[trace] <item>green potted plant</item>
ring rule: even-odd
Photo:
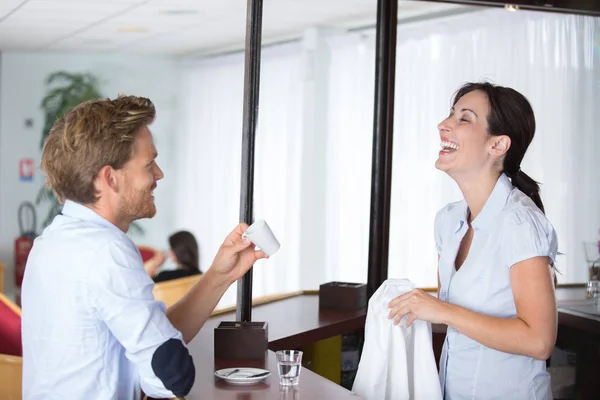
[[[45,119],[40,144],[41,149],[55,121],[61,117],[72,108],[82,102],[103,97],[99,88],[99,79],[91,73],[72,73],[61,71],[52,73],[47,79],[48,91],[40,103],[45,115]],[[46,202],[50,203],[48,211],[42,222],[42,226],[45,227],[51,223],[55,216],[60,213],[62,206],[48,187],[44,185],[40,189],[36,197],[36,205]],[[135,223],[131,225],[132,230],[143,235],[143,230],[139,225]]]

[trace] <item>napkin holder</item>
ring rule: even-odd
[[[319,285],[319,308],[322,309],[349,310],[359,310],[367,307],[367,289],[366,284],[359,283],[339,282],[334,281]]]
[[[244,360],[257,360],[266,358],[268,349],[268,326],[267,322],[255,322],[223,321],[214,329],[214,355],[215,359]]]

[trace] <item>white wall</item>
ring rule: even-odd
[[[44,121],[40,103],[46,92],[45,79],[53,72],[60,70],[71,72],[90,72],[97,75],[102,80],[101,90],[103,95],[111,98],[123,93],[148,97],[156,104],[157,118],[151,128],[159,154],[158,162],[167,177],[159,183],[155,194],[158,212],[154,219],[139,222],[145,230],[144,237],[133,237],[136,242],[166,248],[167,235],[174,230],[170,224],[172,211],[170,194],[174,183],[173,171],[172,138],[175,134],[174,123],[176,103],[175,96],[175,61],[169,58],[122,55],[76,53],[31,53],[4,52],[0,56],[0,262],[9,266],[5,278],[6,290],[10,293],[13,289],[14,240],[19,234],[17,215],[19,204],[24,201],[34,202],[36,194],[44,181],[40,168],[40,139]],[[33,158],[36,166],[34,182],[19,182],[18,161],[25,157]],[[45,207],[38,207],[38,233],[46,211]],[[25,120],[33,119],[33,126],[25,127]]]

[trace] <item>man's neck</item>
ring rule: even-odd
[[[89,208],[108,221],[125,233],[127,232],[129,228],[130,222],[120,218],[118,214],[113,207],[108,207],[102,204],[97,203],[95,204],[85,204],[83,205]]]

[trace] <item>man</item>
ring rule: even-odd
[[[228,287],[239,278],[259,259],[267,257],[240,236],[248,227],[241,223],[228,235],[215,257],[212,265],[185,297],[166,311],[163,303],[155,301],[152,294],[153,282],[145,271],[141,257],[135,245],[125,234],[133,220],[154,217],[156,210],[152,193],[163,174],[156,162],[157,152],[148,126],[155,118],[155,108],[149,99],[131,96],[82,103],[70,111],[53,126],[42,153],[42,165],[49,186],[64,205],[62,212],[35,242],[28,260],[22,289],[23,381],[24,399],[139,399],[141,389],[149,396],[160,398],[183,396],[191,390],[195,376],[194,364],[186,346],[198,332]]]

